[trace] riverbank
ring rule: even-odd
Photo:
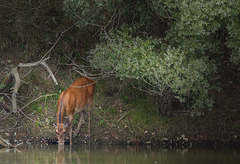
[[[170,114],[164,113],[157,108],[158,103],[156,98],[148,95],[134,88],[130,84],[131,80],[122,81],[119,79],[112,77],[97,81],[94,103],[91,118],[91,143],[100,144],[124,144],[135,145],[142,144],[166,146],[186,146],[199,145],[239,147],[240,139],[240,128],[239,91],[239,79],[232,79],[231,73],[226,73],[225,81],[221,84],[224,89],[217,93],[213,93],[215,96],[215,104],[213,110],[209,111],[204,111],[201,116],[193,116],[175,109],[168,110]],[[22,142],[25,144],[33,144],[37,143],[50,144],[57,144],[54,124],[56,124],[56,107],[58,98],[61,92],[67,88],[78,76],[78,74],[68,74],[72,67],[64,66],[59,66],[55,63],[60,59],[52,59],[47,61],[59,82],[59,86],[55,86],[44,68],[39,67],[33,70],[29,69],[20,69],[20,77],[25,82],[20,85],[18,96],[18,102],[21,112],[17,114],[8,114],[9,111],[1,110],[0,136],[13,144],[18,144]],[[73,140],[75,144],[83,144],[88,142],[86,138],[87,130],[87,116],[79,135]],[[12,83],[2,94],[5,100],[11,96],[10,89],[13,85]],[[20,61],[16,55],[16,61],[13,57],[8,59],[11,65],[17,65]],[[79,120],[79,115],[75,115],[73,129],[75,129]],[[2,65],[0,69],[6,71],[10,69]],[[11,101],[5,103],[11,107]],[[7,58],[3,59],[7,64]],[[24,76],[29,72],[29,76]]]
[[[164,133],[161,133],[160,129],[156,127],[140,129],[133,131],[135,126],[136,129],[137,125],[132,126],[123,122],[131,118],[131,113],[127,114],[117,125],[112,125],[108,122],[106,120],[102,121],[104,117],[99,115],[100,111],[96,111],[96,106],[95,110],[92,114],[91,125],[91,136],[90,140],[91,144],[98,145],[148,145],[160,147],[190,148],[193,147],[208,147],[219,148],[223,147],[240,148],[240,137],[236,133],[227,135],[228,133],[224,132],[217,134],[214,132],[203,133],[197,133],[193,131],[189,131],[191,126],[196,126],[189,123],[188,131],[185,129],[178,129],[182,126],[175,127],[168,125],[170,129]],[[1,123],[1,129],[0,136],[8,141],[14,145],[22,143],[25,145],[44,144],[45,145],[57,144],[57,138],[55,132],[55,128],[52,123],[44,125],[37,126],[32,120],[37,119],[33,117],[29,119],[22,115],[14,115],[9,118]],[[73,144],[76,145],[86,144],[90,142],[87,138],[87,121],[85,121],[79,134],[76,138],[73,139]],[[9,119],[17,119],[22,120],[14,127],[9,127]],[[66,139],[65,144],[68,145],[69,143],[69,137],[68,130],[67,128]],[[114,117],[121,118],[124,114],[122,110],[121,114],[115,114]],[[178,119],[178,122],[180,124],[187,126],[183,120]],[[167,122],[168,121],[172,122],[173,119],[177,120],[176,118],[168,118]],[[196,124],[200,118],[195,118]],[[74,130],[77,126],[75,122]],[[165,128],[168,123],[165,123]],[[187,118],[181,117],[185,120]]]

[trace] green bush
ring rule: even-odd
[[[188,52],[194,55],[199,55],[207,56],[215,54],[219,56],[219,54],[224,55],[230,55],[225,53],[228,47],[231,51],[231,61],[235,64],[239,64],[240,60],[239,46],[240,42],[239,40],[240,34],[240,23],[239,19],[240,7],[240,2],[235,0],[210,0],[206,1],[200,0],[193,1],[187,0],[182,0],[177,2],[173,2],[163,1],[163,3],[155,3],[155,7],[157,7],[157,11],[162,13],[161,9],[163,6],[167,7],[168,13],[170,13],[172,18],[169,22],[170,26],[170,29],[167,33],[166,39],[171,45],[176,46],[180,46],[183,50]]]
[[[153,94],[163,96],[167,94],[171,94],[180,101],[186,103],[193,113],[198,114],[206,105],[210,110],[213,105],[213,101],[212,97],[209,97],[209,91],[215,88],[216,86],[210,83],[215,80],[212,76],[216,71],[216,65],[206,57],[197,58],[189,55],[179,48],[175,48],[164,44],[161,40],[154,39],[146,37],[145,39],[138,37],[133,37],[131,32],[124,30],[122,31],[117,31],[106,36],[101,37],[102,42],[95,46],[97,47],[89,52],[93,56],[90,60],[91,65],[95,68],[100,70],[104,73],[109,74],[113,73],[117,76],[123,78],[132,78],[140,80],[145,87],[142,88]]]

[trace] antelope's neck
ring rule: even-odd
[[[57,124],[63,124],[64,115],[64,111],[63,108],[59,108],[57,114]]]

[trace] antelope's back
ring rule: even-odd
[[[86,90],[87,93],[88,91],[88,96],[92,96],[94,95],[95,85],[95,81],[86,77],[83,77],[76,79],[74,83],[72,85],[73,87],[69,87],[74,90],[75,89],[79,92],[83,91],[81,90]],[[77,87],[74,87],[75,85]],[[81,86],[83,87],[80,87]]]
[[[61,93],[59,99],[58,98],[58,103],[57,105],[59,109],[60,101],[63,99],[61,98],[65,99],[62,101],[71,101],[68,99],[74,98],[74,99],[78,97],[79,99],[80,97],[84,99],[92,98],[94,94],[95,88],[95,81],[90,79],[86,77],[82,77],[77,79],[76,79],[74,83],[66,90]],[[65,95],[63,98],[64,93]],[[71,87],[72,86],[74,87]]]
[[[62,101],[62,109],[66,115],[72,114],[77,111],[74,110],[82,110],[86,105],[89,101],[89,100],[93,100],[93,98],[95,87],[95,81],[87,78],[86,77],[82,77],[77,79],[76,79],[74,83],[66,90],[62,92],[59,98],[58,103],[58,109],[59,109],[61,101]]]
[[[82,77],[77,79],[76,79],[74,83],[70,86],[66,94],[68,95],[69,94],[70,99],[74,99],[78,102],[75,103],[80,103],[82,107],[85,106],[88,100],[92,100],[93,98],[95,87],[95,81],[87,78],[86,77]]]

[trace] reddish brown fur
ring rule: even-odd
[[[57,127],[56,131],[59,142],[59,145],[64,145],[64,139],[65,127],[63,123],[64,115],[69,116],[69,123],[70,129],[69,127],[70,139],[70,146],[72,143],[72,129],[73,115],[80,112],[81,113],[81,117],[76,131],[76,135],[78,133],[82,123],[83,117],[84,112],[83,111],[85,106],[88,104],[88,117],[89,121],[88,126],[88,137],[90,137],[90,115],[95,87],[95,81],[87,78],[85,77],[81,77],[76,80],[67,90],[62,92],[58,100],[57,109],[58,109],[57,114]],[[83,87],[78,87],[81,86]]]

